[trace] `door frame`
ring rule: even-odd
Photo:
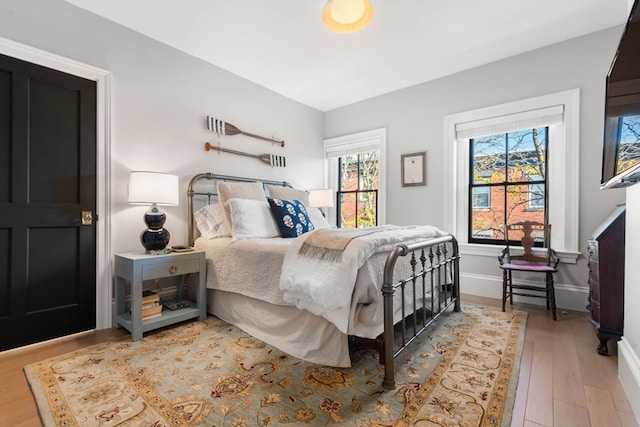
[[[96,177],[96,214],[98,219],[96,223],[96,329],[104,329],[112,326],[112,275],[110,222],[111,216],[111,167],[110,146],[111,124],[111,72],[11,40],[0,36],[0,53],[5,55],[87,79],[95,81],[97,85],[97,99],[96,112],[97,116]]]

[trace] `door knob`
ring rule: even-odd
[[[93,222],[93,216],[92,211],[82,211],[81,216],[81,224],[84,225],[91,225]]]

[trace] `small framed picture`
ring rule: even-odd
[[[426,186],[426,152],[417,152],[419,153],[406,154],[401,156],[402,182],[402,187],[419,186]]]

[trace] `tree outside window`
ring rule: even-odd
[[[617,159],[616,173],[619,173],[628,169],[636,164],[640,163],[640,115],[634,115],[632,116],[625,116],[620,118],[618,124],[618,138],[620,142],[618,149],[619,151]]]
[[[470,175],[469,189],[470,193],[469,242],[477,243],[504,244],[503,224],[528,220],[546,223],[547,203],[546,191],[547,185],[547,152],[548,128],[544,127],[491,135],[470,140]]]

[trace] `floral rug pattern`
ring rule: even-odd
[[[369,349],[353,348],[351,368],[334,368],[305,362],[288,355],[211,316],[204,322],[195,322],[149,334],[141,341],[133,342],[127,337],[114,342],[104,343],[26,366],[25,371],[38,405],[45,426],[187,426],[204,425],[218,427],[285,426],[499,426],[510,422],[527,314],[463,303],[462,312],[446,312],[397,358],[396,390],[382,389],[383,367],[377,363],[377,354]]]

